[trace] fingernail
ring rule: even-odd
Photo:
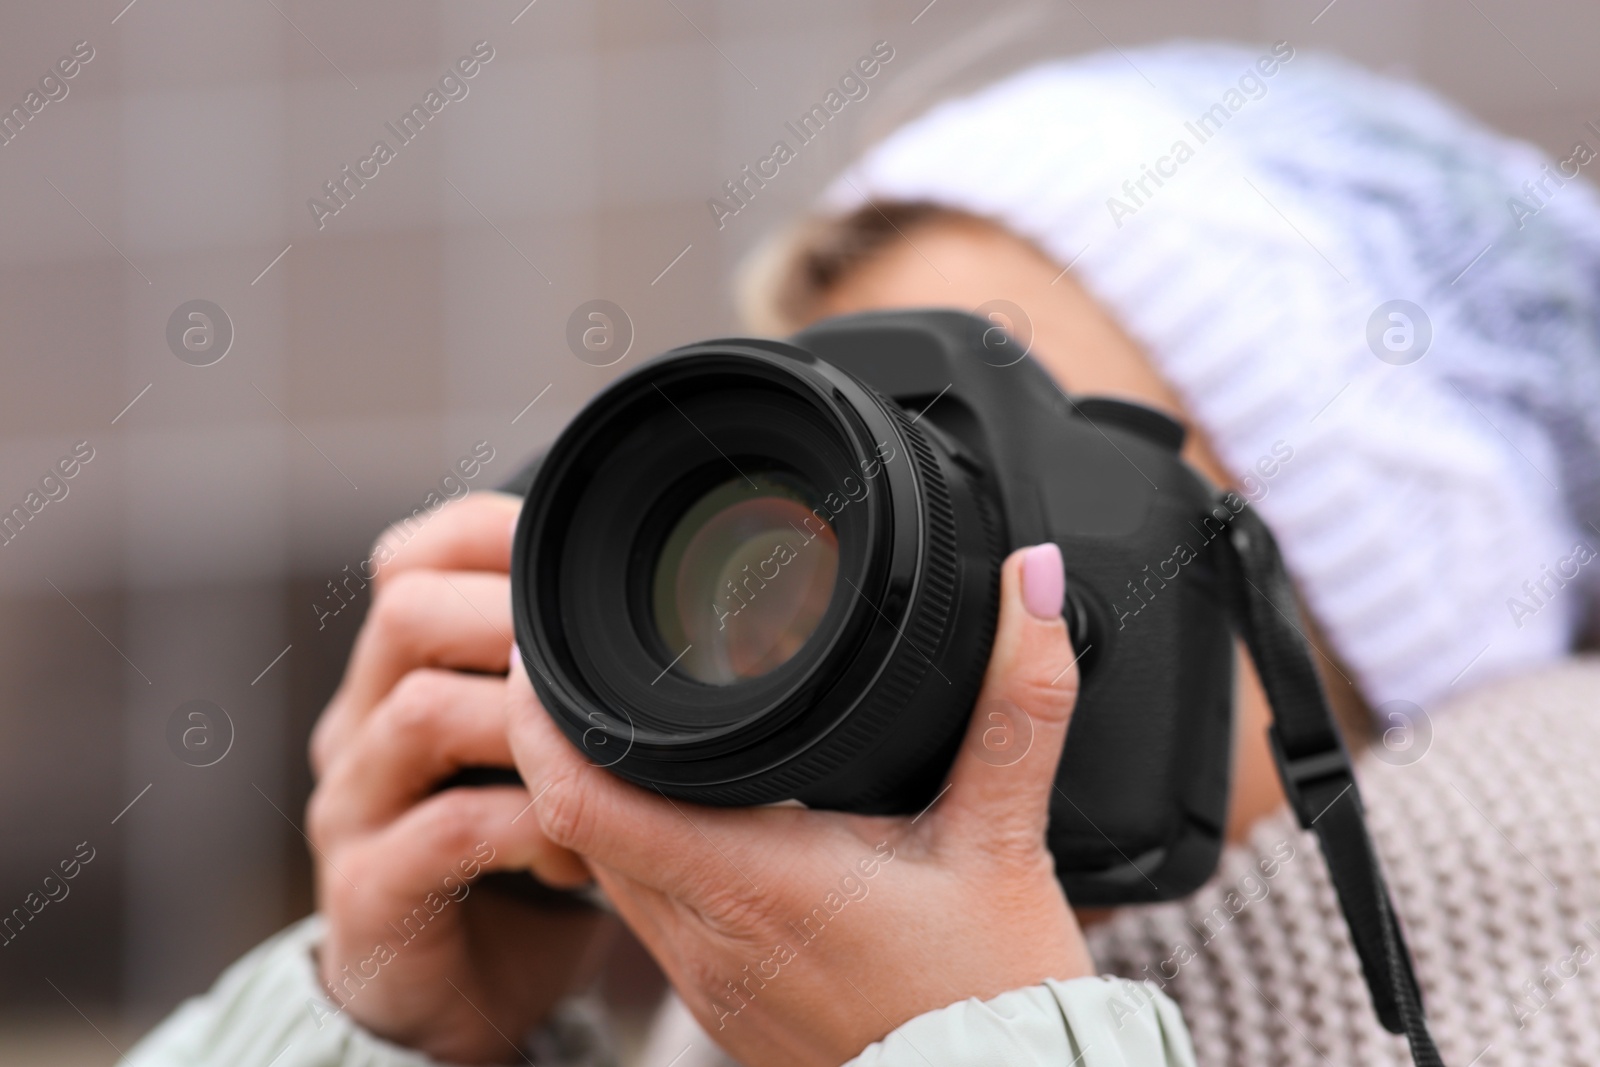
[[[512,640],[510,648],[508,667],[508,673],[514,674],[518,666],[522,662],[519,647],[516,641]]]
[[[1044,543],[1027,549],[1024,554],[1022,570],[1022,598],[1025,607],[1032,616],[1046,620],[1060,617],[1064,601],[1065,585],[1064,565],[1059,547],[1053,543]]]

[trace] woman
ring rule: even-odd
[[[1594,330],[1600,215],[1586,187],[1543,181],[1536,211],[1507,210],[1539,163],[1419,92],[1279,48],[1167,48],[1045,66],[933,111],[877,147],[831,194],[828,214],[775,251],[750,288],[757,321],[782,331],[829,314],[886,306],[1008,306],[1007,327],[1072,392],[1116,392],[1171,411],[1192,425],[1189,461],[1253,498],[1276,530],[1314,619],[1329,688],[1362,738],[1364,702],[1387,732],[1362,761],[1363,789],[1447,1063],[1589,1061],[1600,1039],[1592,1010],[1600,918],[1600,826],[1596,826],[1599,670],[1581,663],[1484,688],[1485,680],[1554,664],[1571,648],[1591,595],[1600,401]],[[309,817],[324,918],[293,928],[243,961],[136,1050],[134,1062],[424,1063],[516,1061],[520,1039],[588,970],[605,921],[466,894],[464,881],[489,868],[529,868],[554,885],[594,880],[662,964],[700,1027],[743,1063],[1348,1063],[1407,1063],[1405,1046],[1377,1026],[1319,857],[1285,812],[1262,735],[1269,711],[1246,671],[1227,850],[1219,875],[1191,900],[1094,918],[1086,933],[1056,886],[1043,845],[1044,809],[1076,682],[1059,610],[1063,565],[1051,545],[1016,553],[1003,568],[1001,623],[982,699],[1011,698],[1035,720],[1036,745],[1016,767],[994,768],[964,748],[945,796],[915,822],[786,809],[714,811],[673,804],[585,766],[542,714],[505,640],[509,500],[479,496],[443,515],[381,572],[372,613],[312,747],[320,779]],[[769,965],[777,932],[829,892],[843,901],[825,937]],[[457,765],[514,762],[531,788],[431,792]],[[718,1052],[679,1015],[645,1060],[681,1067]],[[560,1062],[558,1025],[534,1062]]]

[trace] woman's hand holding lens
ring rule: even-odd
[[[987,998],[1049,978],[1072,979],[1094,971],[1079,928],[1059,886],[1045,838],[1050,793],[1078,686],[1074,657],[1060,614],[1064,581],[1059,550],[1049,545],[1014,553],[1002,567],[1002,606],[992,657],[966,738],[941,796],[916,817],[872,817],[794,808],[718,809],[677,802],[627,783],[584,760],[539,707],[520,663],[513,663],[508,688],[512,752],[537,801],[532,809],[550,841],[581,856],[624,918],[655,955],[699,1021],[728,1052],[750,1066],[839,1064],[912,1017],[968,997]]]

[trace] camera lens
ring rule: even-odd
[[[653,615],[660,637],[668,647],[685,649],[676,665],[691,678],[712,685],[727,685],[766,674],[790,660],[815,632],[833,596],[839,565],[838,542],[832,526],[814,515],[818,494],[798,481],[775,473],[730,478],[692,504],[668,535],[657,561],[653,586]],[[806,541],[795,536],[810,524],[817,535]]]
[[[852,375],[797,348],[773,342],[724,341],[681,348],[619,379],[579,413],[548,451],[529,491],[513,550],[513,603],[517,640],[542,703],[562,730],[593,762],[655,790],[704,803],[749,804],[796,798],[814,805],[865,811],[915,810],[930,798],[962,737],[992,637],[1002,537],[977,488],[937,439]]]

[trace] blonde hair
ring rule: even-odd
[[[791,334],[819,316],[820,305],[839,283],[881,252],[885,246],[915,229],[939,221],[975,221],[975,216],[928,201],[869,203],[842,215],[809,217],[763,243],[741,264],[736,281],[736,305],[747,328],[774,337]]]

